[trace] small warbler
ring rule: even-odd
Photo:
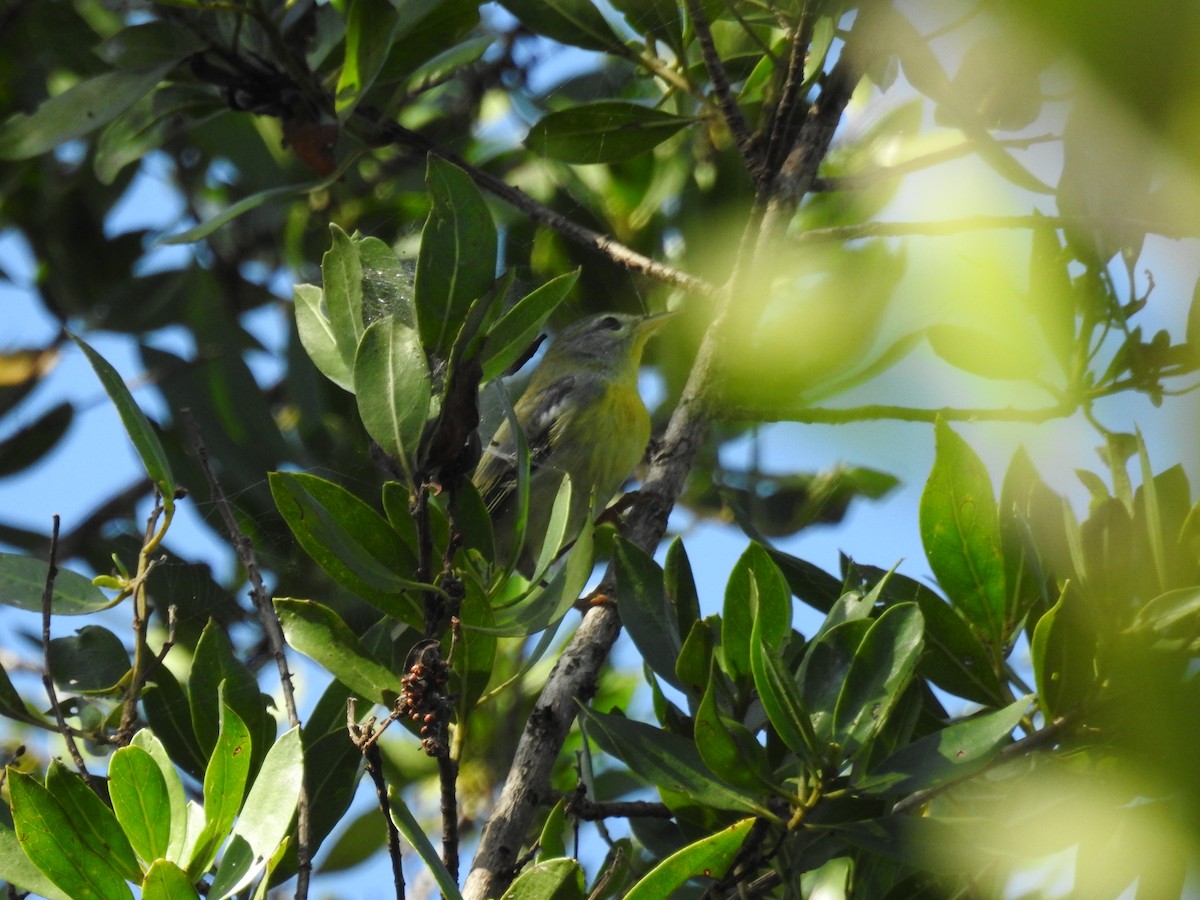
[[[650,436],[650,417],[638,390],[637,378],[643,350],[651,335],[673,316],[674,312],[648,316],[608,313],[585,318],[564,329],[552,342],[513,412],[530,448],[530,477],[527,531],[517,568],[529,575],[544,539],[554,500],[564,474],[571,478],[571,501],[568,534],[577,535],[587,516],[597,517],[642,459]],[[504,420],[485,449],[472,478],[492,518],[498,562],[508,561],[514,552],[517,477],[515,440],[508,419]]]

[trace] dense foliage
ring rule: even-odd
[[[329,0],[131,3],[12,0],[1,9],[0,230],[37,264],[30,288],[60,329],[44,346],[0,346],[0,476],[19,484],[77,425],[79,404],[35,405],[58,357],[82,352],[117,411],[145,474],[132,484],[87,484],[96,512],[46,533],[0,517],[0,602],[27,612],[0,646],[0,711],[9,755],[0,808],[0,880],[46,898],[218,898],[339,890],[339,872],[376,854],[390,861],[396,889],[455,897],[1010,896],[1025,890],[1101,895],[1178,896],[1196,872],[1200,797],[1193,750],[1200,738],[1200,523],[1192,388],[1200,361],[1200,314],[1162,240],[1197,236],[1200,14],[1182,4],[838,2],[507,0]],[[534,356],[540,336],[590,311],[679,309],[648,352],[666,387],[639,492],[596,527],[568,528],[571,482],[564,480],[528,579],[497,558],[489,517],[470,479],[483,440],[512,412],[504,382]],[[787,539],[893,490],[893,474],[851,465],[816,473],[731,463],[775,423],[866,423],[883,437],[890,421],[926,423],[937,449],[915,522],[933,579],[903,574],[891,559],[849,559],[833,573],[780,548]],[[1091,501],[1084,513],[1020,449],[994,478],[970,423],[1065,421],[1091,429],[1103,465],[1074,461]],[[726,522],[739,553],[718,608],[704,609],[679,517]],[[150,418],[94,343],[101,332],[126,335],[168,413]],[[112,230],[115,214],[150,181],[179,214],[158,233]],[[184,506],[199,506],[234,562],[227,578],[170,529]],[[1176,406],[1186,438],[1147,446],[1138,417]],[[641,674],[605,666],[622,629],[639,652]],[[328,687],[298,701],[292,678],[302,656]],[[283,347],[270,377],[250,364],[270,344]],[[519,449],[518,492],[529,482],[530,451]],[[359,787],[376,805],[350,812]]]

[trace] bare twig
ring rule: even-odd
[[[582,795],[573,795],[565,808],[568,814],[585,821],[598,821],[608,818],[659,818],[670,819],[676,814],[663,803],[640,801],[614,802],[595,802]]]
[[[126,746],[132,738],[137,725],[137,707],[141,691],[145,684],[148,667],[146,656],[148,651],[147,638],[149,619],[149,608],[146,592],[147,580],[157,564],[164,560],[162,556],[155,559],[152,555],[158,547],[169,525],[171,517],[167,512],[160,496],[156,490],[154,505],[148,517],[138,558],[137,573],[127,589],[131,595],[133,610],[132,628],[134,635],[134,651],[132,668],[122,707],[122,712],[115,739],[118,746]]]
[[[394,718],[390,716],[380,728],[376,729],[374,717],[370,718],[361,726],[356,723],[354,698],[347,704],[347,727],[351,739],[362,753],[366,770],[374,785],[380,810],[386,824],[388,852],[392,867],[396,900],[405,900],[405,885],[402,863],[399,831],[392,819],[382,758],[377,742],[379,737]]]
[[[437,757],[439,776],[442,825],[442,855],[443,861],[452,879],[457,883],[460,869],[459,848],[458,813],[456,791],[458,768],[457,764],[447,752]]]
[[[747,171],[755,183],[759,183],[764,171],[764,162],[761,155],[755,148],[751,133],[741,109],[733,95],[725,68],[716,49],[706,13],[698,0],[686,0],[687,11],[690,16],[716,101]]]
[[[50,705],[69,753],[80,775],[92,789],[96,790],[97,786],[87,768],[73,736],[72,730],[68,727],[58,699],[51,672],[50,648],[51,644],[51,621],[54,586],[58,571],[57,566],[58,543],[60,527],[60,518],[56,513],[52,518],[52,529],[47,569],[41,601],[42,613],[43,684],[49,699]]]
[[[268,592],[265,587],[252,543],[240,528],[232,508],[210,463],[207,450],[198,425],[190,409],[181,410],[181,417],[209,487],[213,502],[216,506],[251,585],[250,595],[262,626],[279,674],[285,707],[291,727],[300,726],[292,679],[285,652],[286,643],[282,628]],[[312,868],[310,838],[310,801],[306,779],[302,781],[297,811],[297,873],[296,900],[303,900],[307,897]]]

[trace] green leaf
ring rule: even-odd
[[[393,787],[389,786],[389,805],[394,823],[432,875],[445,900],[462,900],[462,895],[454,878],[450,876],[438,852],[430,842],[423,829]]]
[[[544,115],[530,130],[524,144],[535,153],[565,162],[577,164],[592,164],[620,162],[649,151],[692,123],[693,118],[674,115],[658,109],[622,101],[595,101]]]
[[[927,651],[919,665],[920,671],[940,688],[971,701],[990,706],[999,706],[1003,701],[1003,686],[992,665],[991,655],[976,632],[963,619],[958,611],[922,585],[916,585],[922,589],[915,593],[914,599],[918,604],[925,622],[925,643]]]
[[[130,438],[147,474],[161,495],[164,508],[169,512],[173,509],[176,485],[165,452],[159,439],[149,421],[137,405],[121,377],[111,365],[83,340],[75,335],[70,336],[85,354],[117,410],[127,434]]]
[[[408,93],[414,94],[435,86],[464,69],[479,61],[494,44],[495,40],[492,35],[484,35],[477,37],[469,38],[441,52],[416,68],[408,78],[406,86]]]
[[[537,844],[539,848],[539,859],[544,860],[567,856],[566,843],[564,839],[564,835],[567,825],[565,811],[567,798],[563,797],[557,802],[548,815],[542,828]]]
[[[197,781],[202,780],[207,761],[193,729],[188,698],[168,667],[160,665],[152,673],[153,682],[143,690],[141,697],[150,730],[160,740],[168,756]]]
[[[695,622],[699,621],[701,613],[695,581],[690,562],[682,540],[677,537],[669,544],[663,569],[664,585],[668,603],[676,618],[676,634],[688,634]]]
[[[447,355],[473,301],[487,292],[496,277],[497,235],[493,220],[481,193],[467,174],[455,165],[430,155],[427,163],[426,182],[431,201],[431,208],[422,233],[414,290],[421,344],[428,354],[443,357]]]
[[[102,60],[118,69],[135,70],[144,70],[148,64],[159,65],[174,64],[205,48],[204,40],[196,32],[181,25],[177,26],[164,21],[151,21],[128,26],[106,38],[93,52]]]
[[[16,690],[4,668],[0,664],[0,715],[19,721],[37,725],[46,724],[46,720],[30,710],[21,696]]]
[[[624,900],[653,900],[670,896],[693,878],[719,879],[723,878],[755,823],[755,818],[746,818],[714,834],[701,839],[674,853],[655,867],[626,894]]]
[[[811,563],[773,548],[767,548],[767,552],[782,572],[792,594],[810,606],[822,612],[828,612],[842,594],[842,581]]]
[[[42,599],[47,573],[47,563],[30,557],[16,554],[0,553],[0,603],[38,613],[42,612]],[[70,570],[58,569],[55,579],[51,610],[53,615],[85,615],[109,608],[113,602],[86,577]]]
[[[157,859],[166,858],[170,841],[171,823],[170,803],[165,780],[156,762],[145,750],[132,745],[118,749],[112,756],[109,767],[109,792],[115,814],[136,853],[148,865]]]
[[[819,762],[819,753],[809,714],[805,711],[795,676],[785,666],[776,647],[768,646],[762,637],[760,622],[756,620],[752,633],[750,648],[751,669],[756,689],[768,719],[785,745],[812,766]]]
[[[584,900],[588,896],[583,871],[578,861],[571,858],[557,858],[537,862],[523,870],[502,896],[502,900]]]
[[[390,314],[368,326],[359,345],[354,364],[354,383],[360,417],[368,433],[384,451],[401,465],[411,482],[417,464],[416,453],[428,417],[432,388],[428,362],[416,331]]]
[[[274,604],[289,645],[313,660],[362,698],[389,708],[395,703],[399,687],[399,677],[367,653],[353,632],[333,610],[314,601],[276,597]]]
[[[299,543],[329,576],[387,614],[415,625],[423,621],[418,601],[403,592],[421,586],[396,572],[410,573],[415,569],[415,560],[386,520],[360,499],[336,484],[309,474],[274,472],[267,477],[278,509]]]
[[[209,900],[222,900],[244,889],[261,873],[287,836],[295,811],[303,779],[303,757],[299,728],[292,728],[281,736],[268,751],[233,830],[230,843],[209,892]]]
[[[834,711],[833,728],[835,739],[848,755],[867,744],[881,729],[911,678],[920,655],[923,643],[923,617],[915,602],[888,607],[871,625],[854,655]]]
[[[749,812],[775,820],[775,816],[752,794],[717,780],[710,774],[693,742],[682,737],[624,717],[599,713],[586,707],[581,707],[581,713],[586,732],[605,752],[621,760],[637,775],[664,791],[684,795],[701,805],[721,809]]]
[[[986,378],[1001,380],[1031,380],[1037,376],[1041,368],[1041,360],[1037,352],[1028,346],[1013,343],[999,335],[967,327],[948,325],[934,325],[927,330],[927,337],[934,352],[948,363],[966,372]]]
[[[93,167],[97,180],[106,185],[113,184],[122,170],[191,128],[196,128],[212,117],[228,110],[218,97],[200,84],[163,84],[111,121],[97,138]]]
[[[274,720],[266,712],[263,698],[255,675],[234,653],[229,639],[217,623],[211,619],[205,627],[195,648],[189,687],[192,722],[198,741],[206,756],[211,756],[218,740],[221,702],[228,703],[250,730],[255,739],[252,769],[261,758],[261,753],[274,735]]]
[[[168,848],[167,858],[173,860],[182,860],[188,836],[189,814],[188,804],[181,781],[173,763],[164,746],[149,729],[142,729],[134,735],[131,746],[137,747],[149,754],[156,764],[166,787],[169,809],[170,844]]]
[[[46,789],[76,826],[87,846],[97,854],[109,860],[113,867],[127,880],[137,882],[142,876],[134,851],[113,812],[79,776],[65,767],[59,760],[53,760],[49,765],[46,778]]]
[[[718,685],[724,677],[713,661],[707,688],[696,712],[694,730],[695,745],[704,764],[716,775],[728,783],[755,793],[774,783],[764,749],[744,725],[721,714],[716,697]]]
[[[529,348],[550,316],[566,298],[578,280],[580,272],[579,268],[555,277],[516,302],[489,330],[482,353],[483,381],[490,381],[504,374]]]
[[[167,860],[157,860],[150,868],[142,884],[142,900],[200,900],[200,896],[188,875],[174,863]]]
[[[504,0],[503,6],[534,33],[562,43],[595,51],[625,53],[624,45],[591,0]]]
[[[28,159],[45,153],[66,142],[83,136],[106,124],[149,92],[173,65],[165,64],[152,68],[133,71],[119,70],[107,72],[81,82],[62,93],[43,102],[32,115],[16,114],[0,125],[0,159],[11,160]]]
[[[14,830],[6,822],[7,816],[0,814],[0,879],[16,888],[49,900],[73,900],[70,896],[57,888],[55,884],[35,866],[25,852]]]
[[[232,708],[222,701],[220,705],[220,731],[204,776],[204,827],[193,845],[187,865],[187,873],[194,882],[208,872],[214,861],[219,848],[229,834],[241,806],[250,772],[253,742],[249,729]]]
[[[1056,605],[1038,620],[1031,643],[1031,653],[1038,694],[1046,716],[1053,718],[1068,712],[1082,702],[1098,685],[1099,680],[1095,669],[1096,631],[1088,610],[1072,585],[1066,584]]]
[[[1027,695],[998,710],[957,722],[908,744],[885,759],[864,776],[855,780],[856,789],[873,794],[900,795],[933,788],[968,777],[987,765],[996,752],[1008,739],[1030,706],[1033,695]]]
[[[663,572],[650,556],[635,545],[619,537],[614,539],[613,560],[615,571],[615,592],[622,623],[649,668],[677,689],[686,690],[676,674],[676,666],[682,645],[674,611],[670,606],[663,588]]]
[[[49,648],[50,670],[57,688],[77,693],[105,693],[113,690],[129,671],[131,664],[129,656],[121,640],[109,630],[100,626],[88,625],[78,630],[74,636],[52,639]]]
[[[331,247],[322,257],[322,279],[326,310],[332,331],[332,336],[342,361],[348,372],[352,372],[355,354],[365,328],[363,305],[364,274],[359,242],[349,236],[336,223],[330,223]]]
[[[187,230],[160,238],[156,243],[162,245],[174,245],[192,243],[202,240],[236,218],[272,201],[289,199],[295,196],[323,190],[342,180],[346,172],[357,162],[363,151],[347,153],[337,170],[328,176],[317,181],[269,188],[241,199],[210,218]]]
[[[294,304],[298,335],[306,353],[320,372],[338,386],[349,392],[353,392],[352,359],[347,361],[338,345],[331,321],[322,308],[325,294],[318,286],[306,284],[296,284],[293,290]]]
[[[790,592],[780,571],[760,544],[751,543],[735,565],[726,586],[722,618],[721,649],[726,670],[735,681],[747,682],[751,679],[750,662],[750,640],[755,618],[763,619],[760,628],[764,639],[773,646],[781,645],[790,631]]]
[[[990,641],[993,651],[999,653],[1006,643],[1006,611],[1007,597],[999,523],[990,479],[983,461],[940,419],[935,427],[937,448],[934,466],[920,501],[920,531],[930,566],[947,596]]]
[[[694,700],[702,695],[714,655],[715,643],[714,635],[719,625],[717,617],[713,615],[711,624],[707,619],[694,621],[684,641],[678,656],[675,671],[677,678],[689,695],[689,700]]]
[[[836,626],[813,640],[806,648],[798,678],[801,688],[801,706],[809,712],[818,751],[824,755],[825,749],[834,742],[834,712],[853,659],[871,624],[868,619],[855,619]]]
[[[17,838],[28,857],[45,876],[74,900],[122,900],[133,896],[125,880],[113,865],[108,856],[99,854],[90,848],[70,817],[45,787],[33,778],[10,767],[7,771],[7,783],[11,798],[13,819]]]
[[[335,95],[335,108],[339,119],[346,120],[374,82],[387,58],[398,24],[395,7],[387,0],[349,0],[345,36],[345,58],[338,80]]]

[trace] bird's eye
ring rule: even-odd
[[[599,323],[602,328],[613,331],[621,329],[621,321],[616,317],[611,315],[603,318]]]

